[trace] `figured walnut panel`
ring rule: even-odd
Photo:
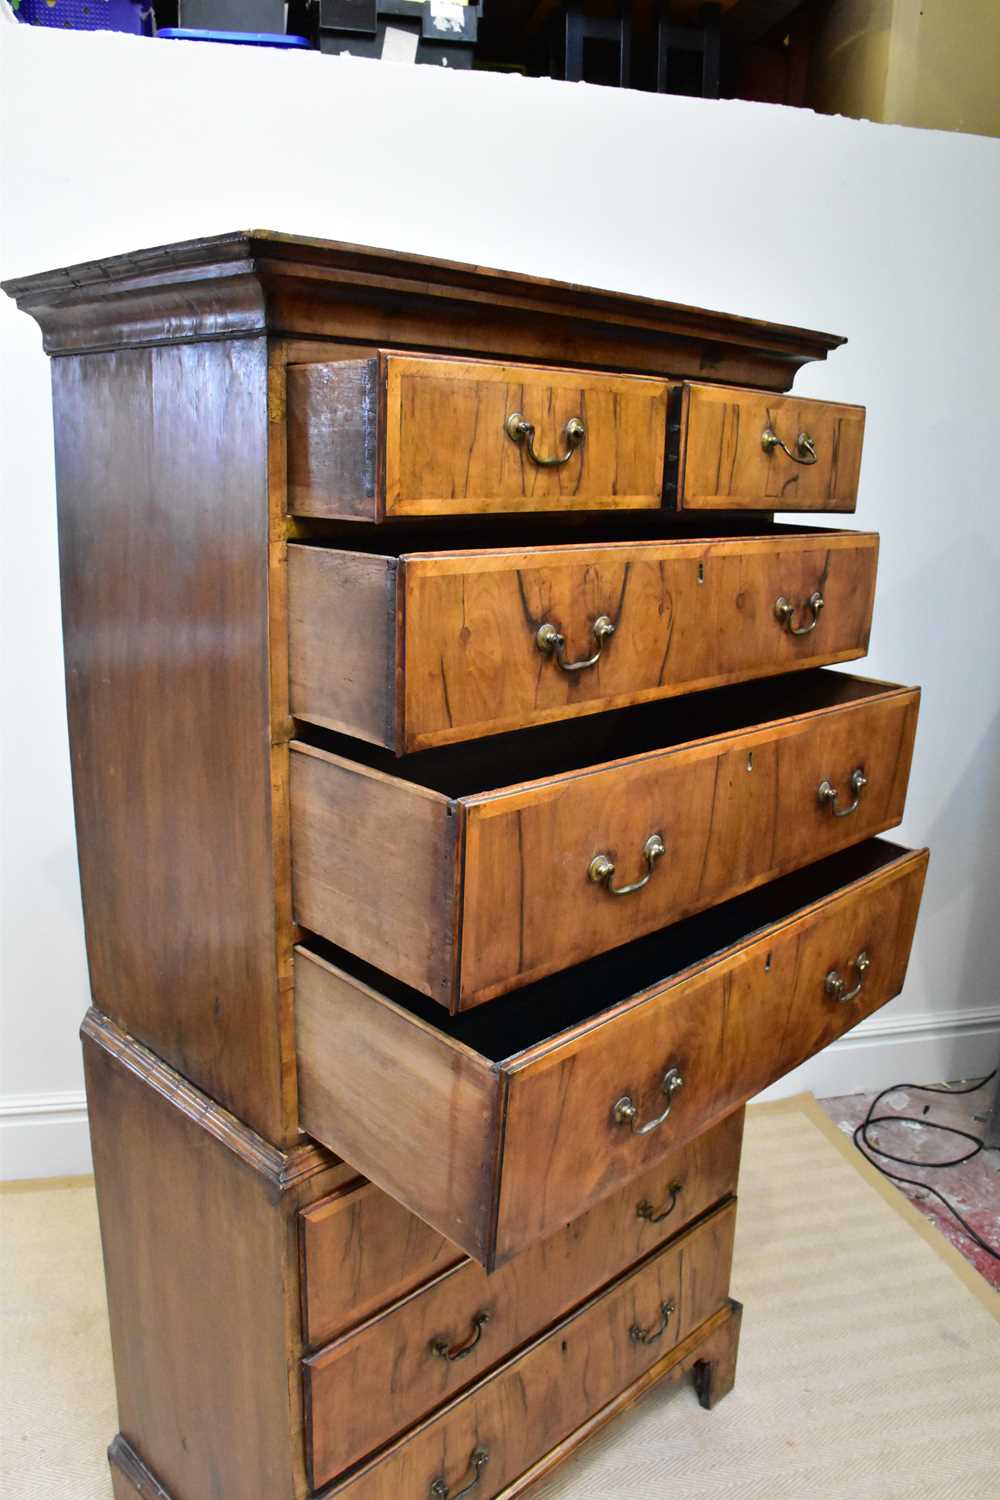
[[[658,509],[662,500],[668,386],[663,382],[585,372],[399,357],[387,356],[385,512],[390,516],[426,516],[467,513],[583,509]],[[563,465],[542,468],[530,460],[523,442],[514,442],[505,429],[506,419],[518,412],[535,427],[535,448],[542,457],[568,452],[565,431],[570,419],[582,419],[586,436]]]
[[[312,1347],[324,1343],[416,1289],[423,1282],[459,1263],[462,1255],[458,1248],[374,1185],[359,1177],[336,1193],[302,1210],[301,1229],[303,1273],[303,1314],[306,1344]]]
[[[403,558],[405,591],[404,748],[413,750],[773,674],[857,658],[868,650],[879,544],[876,534],[831,533],[822,535],[510,549],[453,556],[428,554]],[[605,613],[616,627],[595,668],[568,674],[537,649],[536,636],[542,623],[551,623],[566,637],[568,659],[588,657],[594,649],[593,621]],[[774,616],[778,596],[791,600],[806,620],[803,605],[819,589],[826,603],[814,632],[793,637]]]
[[[736,1190],[743,1122],[743,1111],[737,1111],[662,1164],[490,1275],[470,1259],[452,1268],[305,1361],[308,1397],[315,1410],[332,1418],[316,1425],[324,1445],[318,1468],[338,1473],[411,1425],[545,1329]],[[442,1339],[452,1357],[437,1356],[430,1347]],[[368,1252],[362,1244],[348,1258],[351,1265]],[[385,1243],[384,1235],[376,1234],[378,1248]]]
[[[461,1005],[466,1008],[631,940],[892,827],[902,820],[919,704],[917,689],[888,690],[881,696],[829,708],[517,790],[468,801],[462,932]],[[615,885],[638,880],[648,872],[641,851],[653,833],[666,845],[646,887],[620,899],[587,878],[592,857],[602,851],[615,861]],[[839,788],[837,807],[851,802],[850,776],[861,768],[868,778],[855,813],[838,818],[817,796],[819,784],[828,779]]]
[[[755,940],[700,974],[641,998],[580,1028],[575,1039],[562,1038],[510,1065],[497,1255],[500,1262],[535,1241],[551,1223],[569,1216],[654,1162],[669,1146],[692,1138],[732,1107],[754,1095],[892,999],[902,989],[927,862],[926,853],[911,854]],[[684,1078],[666,1125],[642,1137],[614,1120],[614,1103],[626,1094],[639,1105],[641,1122],[655,1117],[665,1105],[661,1081],[668,1068],[677,1067]],[[854,982],[853,959],[864,950],[872,960],[859,996],[842,1004],[825,993],[825,977],[834,968]],[[545,1161],[545,1194],[539,1194],[536,1162]]]
[[[298,948],[296,968],[303,1123],[308,1131],[490,1269],[523,1251],[651,1167],[896,995],[902,986],[927,859],[926,853],[897,853],[887,864],[725,949],[645,987],[583,1021],[527,1044],[506,1062],[494,1062],[316,955]],[[667,1127],[638,1136],[614,1119],[614,1104],[627,1093],[647,1120],[663,1109],[662,1078],[672,1065],[685,1077]],[[872,959],[859,996],[840,1004],[825,991],[825,976],[835,968],[852,977],[851,964],[862,950]]]
[[[489,1493],[498,1494],[593,1417],[726,1307],[736,1207],[732,1204],[680,1237],[637,1271],[617,1283],[466,1394],[458,1398],[332,1492],[345,1500],[397,1500],[401,1496],[425,1496],[438,1476],[454,1491],[474,1477],[469,1462],[474,1451],[485,1449],[489,1459],[484,1474]],[[334,1415],[313,1402],[311,1428],[314,1484],[333,1476],[326,1445]],[[630,1335],[632,1326],[654,1330],[668,1301],[676,1308],[660,1338],[646,1344]]]
[[[679,502],[683,509],[767,509],[792,512],[803,511],[852,512],[856,506],[865,422],[865,408],[716,386],[685,386],[682,414],[682,450],[680,464]],[[801,463],[776,446],[765,452],[761,437],[768,427],[796,454],[799,434],[806,432],[815,444],[816,462]]]

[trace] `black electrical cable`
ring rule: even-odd
[[[908,1083],[896,1084],[884,1090],[873,1099],[865,1119],[853,1132],[854,1143],[871,1165],[892,1181],[921,1189],[937,1198],[957,1221],[968,1236],[979,1248],[994,1259],[1000,1261],[1000,1252],[983,1239],[941,1192],[925,1183],[904,1177],[891,1171],[874,1158],[875,1154],[895,1163],[927,1169],[958,1166],[972,1159],[984,1149],[984,1141],[968,1132],[923,1118],[901,1115],[875,1116],[874,1111],[883,1098],[897,1090],[909,1090],[955,1096],[976,1092],[995,1079],[998,1070],[994,1069],[990,1074],[969,1087],[959,1088],[919,1085]],[[973,1150],[947,1161],[925,1162],[894,1155],[869,1140],[867,1133],[871,1126],[905,1122],[960,1137],[973,1143]]]

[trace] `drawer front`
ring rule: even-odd
[[[873,534],[832,533],[826,536],[629,544],[405,560],[404,745],[411,750],[796,669],[857,658],[868,650],[879,541]],[[539,632],[551,626],[564,644],[540,648]],[[595,633],[595,622],[603,618],[615,628],[609,637]],[[807,603],[817,593],[824,599],[817,616]],[[778,617],[777,600],[787,600],[793,612]],[[569,671],[560,666],[593,659],[593,665]]]
[[[763,508],[779,511],[852,512],[856,506],[865,419],[865,408],[718,386],[690,384],[683,389],[678,477],[679,505],[684,509],[716,509]]]
[[[736,1190],[744,1113],[738,1111],[611,1197],[491,1275],[468,1259],[305,1361],[308,1403],[327,1414],[322,1472],[339,1473],[417,1421],[531,1339]]]
[[[450,799],[442,793],[298,742],[293,745],[290,776],[295,920],[455,1011],[467,1009],[648,933],[895,825],[903,815],[920,692],[829,674],[831,704],[795,713],[795,705],[814,701],[793,690],[771,698],[782,714],[771,722],[706,736],[609,762],[603,738],[594,765],[521,784],[514,763],[514,785]]]
[[[487,1267],[499,1264],[554,1232],[645,1172],[899,993],[904,978],[926,867],[926,852],[911,853],[873,841],[641,943],[440,1027],[427,1018],[434,1008],[409,991],[387,999],[377,973],[358,978],[302,947],[296,955],[296,1021],[302,1127]]]
[[[472,803],[467,810],[460,1004],[466,1008],[631,940],[898,824],[902,820],[919,704],[918,689],[902,689],[877,698],[694,744]],[[613,874],[595,881],[594,859],[608,860]],[[654,837],[665,851],[652,862],[644,852]]]
[[[611,1400],[726,1304],[736,1206],[728,1205],[666,1247],[659,1255],[594,1299],[554,1329],[336,1488],[334,1493],[356,1500],[393,1500],[458,1492],[479,1475],[475,1500],[489,1500]],[[343,1408],[323,1402],[314,1392],[306,1397],[313,1486],[324,1484],[336,1475],[337,1426],[346,1417]]]
[[[371,1183],[359,1178],[300,1212],[300,1231],[304,1341],[310,1349],[329,1340],[407,1294],[436,1275],[462,1261],[462,1251]]]
[[[677,1144],[690,1139],[724,1112],[773,1083],[898,994],[903,986],[927,860],[918,854],[844,897],[746,946],[739,956],[622,1013],[613,1020],[513,1066],[507,1101],[498,1255],[501,1259],[536,1239],[550,1218],[603,1194]],[[537,1161],[545,1161],[545,1195],[538,1193]],[[833,974],[843,988],[833,991]]]
[[[291,367],[287,376],[289,503],[293,513],[373,520],[487,513],[660,508],[663,494],[668,383],[648,378],[388,353],[374,359]]]
[[[831,533],[819,535],[558,547],[389,558],[293,544],[288,551],[291,709],[296,716],[395,750],[408,752],[794,670],[855,659],[868,650],[879,542],[875,534]],[[615,627],[611,635],[595,635],[594,623],[603,617]],[[544,646],[549,626],[563,642]],[[793,605],[790,614],[775,612],[779,599]],[[818,613],[807,602],[818,593],[824,601]]]

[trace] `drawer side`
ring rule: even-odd
[[[453,805],[442,795],[295,741],[290,755],[290,789],[293,907],[295,920],[303,927],[352,952],[363,953],[368,961],[449,1006],[453,990],[457,823]]]
[[[390,749],[397,749],[396,675],[397,671],[397,584],[400,564],[394,558],[293,544],[288,550],[290,706],[291,715]]]
[[[491,1234],[494,1215],[499,1092],[495,1070],[477,1055],[409,1015],[315,955],[296,949],[296,1020],[301,1124],[305,1132],[327,1145],[383,1189],[483,1263],[491,1258]]]
[[[287,503],[291,514],[352,520],[375,521],[376,512],[377,432],[379,379],[377,358],[288,366],[287,375]]]

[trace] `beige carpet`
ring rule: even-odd
[[[1000,1493],[1000,1300],[906,1201],[866,1167],[810,1098],[752,1109],[748,1118],[733,1293],[746,1303],[736,1390],[711,1414],[701,1411],[689,1386],[652,1393],[595,1440],[537,1493],[546,1500],[822,1500],[996,1500]],[[10,1500],[110,1500],[104,1449],[116,1426],[93,1193],[89,1186],[45,1184],[2,1192],[2,1495]]]

